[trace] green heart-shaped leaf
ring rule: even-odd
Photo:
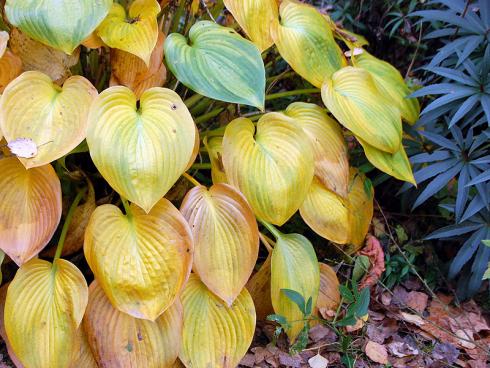
[[[57,49],[59,49],[69,54],[86,38],[91,34],[108,13],[113,1],[111,0],[74,0],[70,1],[48,0],[7,0],[5,6],[5,11],[9,22],[19,28],[33,39]]]
[[[184,36],[176,33],[169,35],[165,43],[165,55],[168,66],[174,75],[185,85],[200,94],[222,101],[251,105],[263,109],[265,96],[265,70],[259,50],[254,44],[242,37],[231,28],[224,27],[208,21],[200,21],[193,25],[189,32],[190,46]]]

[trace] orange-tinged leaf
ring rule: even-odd
[[[97,92],[91,83],[83,77],[79,76],[71,77],[65,81],[62,88],[55,85],[47,75],[36,71],[30,71],[22,74],[9,84],[0,99],[0,121],[1,129],[7,141],[11,142],[19,138],[27,138],[33,140],[38,147],[38,154],[31,158],[20,159],[26,168],[41,166],[58,159],[68,153],[82,142],[86,135],[88,111]]]
[[[146,65],[149,65],[152,52],[157,42],[158,36],[158,29],[157,16],[160,11],[160,4],[155,0],[136,0],[131,3],[127,13],[123,6],[117,3],[113,3],[112,7],[107,16],[98,27],[97,34],[105,44],[112,48],[116,48],[130,53],[138,57],[144,61]]]
[[[173,90],[157,87],[146,90],[141,97],[138,108],[136,96],[129,88],[121,86],[114,86],[103,91],[95,101],[90,110],[87,140],[91,156],[100,173],[119,194],[140,206],[147,212],[163,197],[186,169],[193,156],[195,146],[196,128],[191,115],[181,98]]]
[[[232,14],[236,20],[252,41],[259,49],[262,52],[272,46],[274,42],[270,33],[271,25],[276,24],[278,21],[279,12],[278,7],[277,0],[223,0],[226,7]]]
[[[90,49],[97,49],[106,46],[102,40],[97,34],[94,30],[84,41],[83,39],[82,45]]]
[[[22,60],[16,55],[9,50],[7,50],[0,59],[0,93],[2,93],[9,83],[22,73]]]
[[[83,322],[83,326],[87,333],[88,340],[99,366],[104,367],[116,368],[137,367],[152,368],[171,367],[176,360],[179,352],[181,341],[183,318],[183,307],[178,299],[155,322],[134,318],[115,309],[107,298],[99,284],[95,281],[89,286],[89,299],[86,313]]]
[[[341,69],[333,74],[331,79],[326,81],[322,88],[322,99],[329,110],[337,119],[343,125],[371,145],[386,152],[393,153],[399,149],[402,136],[402,126],[400,112],[395,102],[384,95],[378,89],[372,76],[365,69],[350,66]]]
[[[341,301],[341,298],[339,290],[339,281],[335,272],[331,267],[324,263],[320,263],[320,284],[319,293],[316,306],[321,315],[325,318],[325,312],[330,311],[336,311]]]
[[[193,268],[205,285],[230,306],[243,289],[253,270],[258,256],[259,243],[258,228],[256,220],[251,208],[242,194],[229,185],[220,183],[212,186],[208,189],[203,186],[195,187],[189,191],[182,203],[180,210],[190,225],[194,241],[194,257]]]
[[[280,22],[271,26],[272,37],[281,55],[295,71],[305,79],[318,88],[338,70],[347,65],[341,50],[335,41],[331,30],[326,19],[314,7],[295,0],[283,0],[280,6]]]
[[[53,168],[49,165],[26,170],[17,158],[9,157],[0,160],[0,209],[0,247],[16,264],[21,265],[37,255],[51,239],[60,221],[62,209],[61,204],[61,187],[60,182]]]
[[[100,285],[115,308],[134,317],[154,321],[175,301],[189,274],[191,267],[193,246],[191,233],[188,224],[178,210],[167,200],[162,198],[148,214],[134,204],[131,205],[131,214],[124,215],[118,207],[109,204],[98,207],[93,213],[86,231],[84,249],[87,261]]]
[[[210,291],[206,287],[195,274],[191,274],[182,295],[182,301],[184,308],[184,325],[182,339],[182,345],[179,357],[186,367],[201,368],[211,367],[216,368],[232,368],[236,367],[249,348],[254,334],[256,317],[253,301],[247,290],[244,288],[231,307],[229,307]]]
[[[362,246],[372,218],[373,212],[373,191],[372,187],[368,187],[365,182],[365,177],[351,168],[348,194],[345,199],[328,190],[316,177],[314,180],[307,197],[300,209],[300,213],[303,219],[308,225],[312,229],[321,236],[335,243],[350,245],[343,250],[349,253],[353,253]]]
[[[16,368],[24,368],[24,367],[15,354],[12,349],[8,340],[5,330],[4,316],[5,302],[8,288],[11,283],[5,283],[0,289],[0,335],[4,342],[6,346],[7,352],[10,359],[13,363]]]
[[[295,121],[304,131],[310,140],[314,152],[315,168],[315,174],[320,181],[329,189],[343,197],[347,195],[349,176],[349,167],[347,149],[342,131],[338,123],[327,115],[322,108],[314,104],[299,102],[295,102],[288,106],[285,111],[286,115],[292,117]]]
[[[312,307],[316,305],[319,291],[320,279],[320,275],[317,257],[312,245],[307,238],[299,234],[280,234],[277,240],[272,253],[271,270],[271,298],[275,313],[285,317],[291,326],[283,326],[288,336],[291,343],[294,343],[304,326],[303,317],[303,313],[293,301],[289,299],[282,289],[294,290],[303,296],[306,303],[311,296],[312,302]]]
[[[296,125],[293,119],[282,113],[269,113],[262,116],[255,127],[251,120],[244,118],[235,119],[226,127],[223,143],[223,162],[229,183],[239,189],[245,196],[258,218],[277,225],[282,225],[295,213],[305,198],[313,177],[314,165],[313,154],[309,139],[302,129]]]
[[[123,85],[131,89],[139,100],[144,91],[152,87],[159,87],[163,86],[166,80],[166,69],[163,63],[163,48],[165,37],[163,33],[159,32],[158,40],[151,55],[150,61],[148,66],[139,58],[127,52],[116,49],[111,49],[111,76],[110,85]]]
[[[214,136],[210,137],[206,136],[203,140],[205,146],[209,156],[211,165],[211,172],[212,180],[214,184],[222,183],[226,183],[228,182],[223,164],[223,136]]]
[[[78,63],[79,59],[79,47],[74,51],[72,55],[68,55],[61,51],[52,48],[28,37],[15,27],[11,32],[10,37],[10,48],[22,61],[24,71],[28,71],[33,70],[42,72],[50,76],[50,78],[61,85],[71,74],[70,68]]]
[[[9,39],[9,33],[5,31],[0,31],[0,58],[2,58],[7,48],[7,46]]]
[[[257,318],[256,320],[265,321],[267,316],[274,313],[271,297],[271,255],[270,253],[260,268],[250,279],[247,283],[246,287],[250,294],[254,302]]]
[[[87,304],[88,294],[88,288],[83,274],[71,263],[62,259],[55,260],[54,264],[40,259],[33,259],[22,266],[17,272],[7,291],[4,316],[6,333],[12,348],[18,358],[28,368],[48,368],[69,367],[78,354],[81,342],[78,334],[78,330]]]

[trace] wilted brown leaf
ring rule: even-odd
[[[374,362],[382,364],[387,364],[388,362],[388,354],[385,346],[369,340],[366,345],[365,348],[365,352],[369,359],[370,359]]]
[[[270,287],[271,279],[271,255],[269,254],[267,258],[259,269],[250,279],[247,283],[246,287],[252,297],[255,305],[257,320],[265,320],[268,315],[274,313],[271,298],[271,291]]]
[[[0,59],[0,93],[2,93],[8,84],[19,75],[22,73],[22,60],[16,55],[9,50],[6,50],[3,55]]]
[[[362,280],[359,286],[360,290],[361,289],[375,285],[384,271],[385,270],[384,253],[380,243],[378,239],[370,234],[367,235],[366,245],[360,253],[362,255],[369,257],[370,262],[371,266],[366,276]]]

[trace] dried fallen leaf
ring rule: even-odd
[[[378,239],[370,234],[368,234],[365,248],[359,254],[369,257],[370,262],[371,266],[367,274],[363,279],[360,284],[359,288],[362,289],[366,287],[370,287],[376,284],[379,279],[381,275],[385,270],[384,253],[381,245]]]
[[[415,310],[420,313],[421,313],[426,309],[428,302],[428,295],[424,293],[415,291],[410,291],[412,292],[409,292],[406,298],[406,302],[407,306]]]
[[[426,324],[426,322],[419,316],[414,314],[410,314],[405,312],[400,312],[400,314],[403,320],[409,323],[410,323],[414,324],[418,326],[422,326]]]
[[[328,365],[329,361],[324,357],[319,354],[316,355],[308,360],[309,366],[312,368],[326,368]]]
[[[381,364],[387,364],[388,362],[388,354],[385,346],[372,341],[368,341],[365,347],[365,352],[369,359],[370,359],[374,362]]]
[[[10,141],[7,145],[13,155],[23,158],[31,158],[36,156],[38,152],[38,148],[36,144],[32,139],[28,138],[17,138],[17,139]]]

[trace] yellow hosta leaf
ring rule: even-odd
[[[195,143],[196,128],[190,113],[179,96],[172,90],[156,87],[146,90],[141,97],[138,109],[136,97],[130,89],[122,86],[115,86],[107,89],[101,93],[92,106],[89,116],[89,125],[87,133],[87,140],[92,158],[99,171],[112,187],[124,197],[137,204],[147,212],[164,196],[185,170],[192,156]]]
[[[119,49],[135,55],[143,60],[147,66],[149,65],[152,52],[157,42],[158,36],[158,29],[157,16],[160,11],[160,4],[155,0],[135,0],[131,4],[127,13],[123,6],[115,2],[106,18],[102,22],[97,30],[97,35],[102,39],[104,43],[110,47]]]
[[[402,127],[400,113],[395,103],[378,90],[372,76],[365,69],[354,67],[345,67],[333,74],[332,79],[325,82],[322,88],[322,98],[324,103],[341,124],[373,146],[386,152],[393,153],[399,149],[401,143]]]
[[[336,311],[341,302],[341,298],[339,288],[340,284],[336,274],[334,270],[328,265],[323,263],[319,263],[320,269],[320,284],[319,293],[317,301],[316,307],[322,316],[325,316],[325,312],[332,311]]]
[[[236,20],[253,42],[259,49],[262,52],[270,47],[274,42],[270,33],[271,26],[277,23],[279,14],[277,0],[223,0],[226,7],[232,14]]]
[[[35,142],[38,147],[38,154],[31,158],[20,159],[26,168],[42,166],[60,158],[69,152],[81,143],[86,135],[88,111],[97,92],[97,91],[88,80],[80,76],[71,77],[65,81],[62,88],[55,85],[47,75],[33,70],[22,74],[8,85],[0,99],[0,121],[1,129],[7,141],[10,142],[20,138],[28,138]]]
[[[10,23],[14,25],[30,36],[38,41],[57,49],[61,50],[68,54],[72,54],[73,50],[87,37],[90,35],[107,14],[112,4],[112,0],[80,0],[68,1],[48,0],[7,0],[5,4],[5,13]]]
[[[9,33],[5,31],[0,31],[0,58],[2,58],[7,48],[7,46],[9,39]]]
[[[0,59],[0,93],[3,93],[8,84],[22,73],[22,60],[16,55],[9,50],[7,50]]]
[[[340,40],[346,44],[351,50],[355,48],[361,48],[369,44],[369,42],[363,36],[350,31],[343,28],[334,22],[328,15],[324,14],[324,16],[328,23],[330,28],[334,34],[334,37]]]
[[[176,300],[172,306],[154,322],[135,318],[119,311],[112,306],[98,283],[94,280],[89,288],[89,300],[83,324],[99,367],[122,368],[131,367],[154,368],[171,367],[177,358],[181,343],[183,316],[183,309],[180,301]],[[85,368],[83,365],[78,368]]]
[[[253,270],[258,256],[259,240],[257,223],[251,208],[242,194],[232,187],[226,184],[215,184],[208,189],[203,186],[195,187],[189,191],[182,203],[180,210],[191,227],[194,241],[194,253],[193,268],[205,285],[230,306],[243,289]]]
[[[297,210],[306,196],[313,177],[314,167],[313,154],[308,137],[300,127],[296,125],[293,119],[281,113],[268,113],[261,117],[256,128],[250,119],[244,118],[235,119],[226,127],[223,143],[223,162],[229,183],[237,188],[244,194],[257,216],[263,220],[278,225],[284,224]]]
[[[163,86],[166,80],[166,69],[163,63],[163,47],[165,38],[162,32],[159,32],[158,41],[151,55],[150,61],[148,66],[139,58],[127,52],[116,49],[111,49],[111,76],[110,85],[123,85],[131,89],[139,100],[144,91],[152,87],[159,87]]]
[[[71,363],[70,368],[98,368],[96,361],[89,344],[87,335],[81,324],[77,330],[77,334],[79,339],[79,350],[75,351],[72,364]]]
[[[271,299],[271,255],[270,253],[260,268],[250,279],[247,283],[246,287],[250,294],[254,302],[257,318],[260,321],[265,321],[268,315],[273,314],[274,312]]]
[[[400,111],[402,116],[408,123],[413,124],[418,120],[420,112],[420,106],[417,98],[407,98],[411,93],[399,71],[392,65],[371,55],[365,50],[360,54],[355,56],[353,60],[356,66],[367,70],[373,77],[380,92],[391,100],[395,102]]]
[[[182,295],[182,301],[184,308],[184,325],[182,339],[182,345],[179,357],[186,367],[201,368],[235,368],[246,353],[251,343],[254,334],[256,317],[253,301],[247,290],[244,288],[231,307],[229,307],[210,291],[206,287],[195,274],[191,274]]]
[[[167,200],[162,198],[148,214],[134,204],[131,205],[131,213],[124,215],[118,207],[109,204],[98,207],[93,213],[86,231],[84,249],[86,259],[97,280],[115,308],[134,317],[154,321],[174,302],[190,272],[193,252],[192,236],[188,224],[178,210]]]
[[[363,147],[367,158],[373,165],[382,171],[396,178],[416,185],[416,182],[413,176],[411,165],[402,143],[400,146],[399,150],[392,154],[377,149],[361,139],[362,138],[356,137]]]
[[[61,85],[71,74],[70,68],[78,63],[80,51],[79,48],[74,51],[72,55],[68,55],[63,52],[31,39],[16,28],[11,30],[10,47],[13,52],[21,58],[24,71],[39,71],[50,76],[50,78]]]
[[[314,180],[308,195],[300,209],[300,213],[303,219],[308,225],[312,229],[321,236],[335,243],[342,244],[348,244],[354,246],[345,248],[350,252],[353,252],[362,245],[370,224],[373,213],[373,195],[372,191],[365,182],[365,178],[355,170],[351,169],[349,187],[347,198],[343,198],[328,190],[316,177]]]
[[[326,79],[331,78],[332,74],[347,64],[341,50],[335,41],[327,21],[314,7],[295,0],[283,0],[280,6],[280,22],[271,26],[272,37],[281,55],[298,74],[315,86],[320,88]]]
[[[302,128],[309,138],[313,149],[315,164],[315,174],[327,188],[344,197],[347,195],[349,176],[349,166],[346,146],[342,131],[338,123],[331,118],[318,106],[314,104],[299,102],[295,102],[288,106],[285,113],[289,116]]]
[[[17,158],[9,157],[0,160],[0,213],[0,248],[15,262],[20,266],[39,253],[49,241],[55,232],[61,217],[61,187],[60,182],[53,168],[49,165],[26,170]]]
[[[0,289],[0,335],[4,342],[5,343],[7,352],[10,359],[13,363],[16,368],[24,368],[24,367],[15,354],[12,349],[8,340],[5,330],[4,316],[5,302],[8,288],[11,283],[8,283],[3,285]]]
[[[203,141],[208,153],[210,159],[211,167],[211,172],[212,180],[214,184],[222,183],[226,183],[228,182],[224,168],[223,163],[223,136],[216,136],[208,137],[206,136]]]
[[[294,343],[304,326],[304,315],[297,305],[284,293],[283,289],[293,290],[302,295],[306,303],[311,296],[312,300],[312,306],[316,305],[319,291],[320,279],[320,275],[317,257],[312,245],[307,238],[298,234],[280,234],[275,245],[272,253],[271,270],[271,298],[275,313],[285,317],[291,326],[284,326],[291,343]]]
[[[80,339],[77,331],[86,308],[88,296],[88,288],[83,274],[71,263],[62,259],[55,260],[54,264],[40,259],[33,259],[22,266],[17,272],[7,291],[4,316],[6,333],[12,348],[18,358],[28,368],[48,368],[69,367],[80,348]]]

